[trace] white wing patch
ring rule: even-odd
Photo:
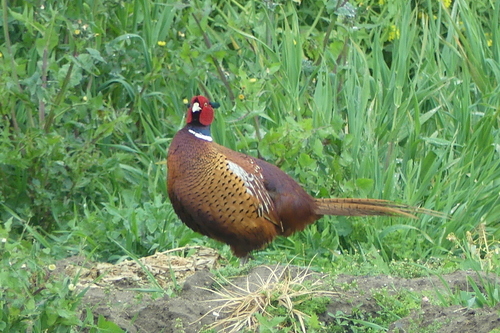
[[[258,165],[254,165],[256,173],[254,174],[249,173],[242,168],[242,167],[235,163],[231,161],[227,160],[227,165],[229,170],[230,170],[240,178],[243,180],[247,193],[254,197],[258,199],[259,203],[258,210],[258,215],[263,217],[264,213],[269,214],[273,205],[272,201],[268,193],[263,184],[264,178],[260,172],[260,168]]]

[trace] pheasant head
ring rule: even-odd
[[[214,108],[217,108],[220,104],[211,102],[206,97],[199,95],[200,96],[195,96],[191,99],[191,103],[189,105],[187,116],[187,124],[206,126],[208,126],[213,122],[214,118]]]

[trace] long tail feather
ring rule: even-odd
[[[412,218],[416,218],[415,213],[422,213],[434,216],[447,218],[445,214],[431,210],[396,203],[391,201],[374,199],[339,198],[332,198],[330,199],[315,199],[316,206],[315,213],[319,215],[334,215],[353,216],[376,215],[397,215]]]

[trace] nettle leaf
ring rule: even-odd
[[[356,185],[359,189],[360,190],[364,192],[368,192],[373,188],[374,184],[374,183],[373,179],[363,178],[358,178],[356,181]]]
[[[90,73],[97,76],[101,72],[95,67],[94,63],[95,59],[92,55],[83,53],[85,54],[83,54],[78,55],[78,56],[75,60],[76,65],[81,68]]]
[[[48,29],[48,30],[44,32],[44,34],[43,38],[40,38],[36,40],[35,45],[38,53],[40,57],[43,57],[44,52],[49,52],[49,53],[57,46],[59,42],[58,33],[53,30]]]
[[[311,157],[310,155],[303,153],[301,153],[298,161],[300,166],[305,169],[315,169],[316,167],[316,160],[312,158]]]
[[[77,66],[73,66],[69,78],[68,86],[73,87],[79,84],[81,81],[83,77],[81,68]],[[68,72],[70,68],[70,64],[68,63],[61,67],[57,74],[57,78],[60,84],[63,85],[65,79],[67,78]]]
[[[100,52],[98,50],[91,48],[86,48],[87,51],[90,56],[94,59],[101,62],[106,62],[104,58],[102,57]]]
[[[312,149],[315,155],[319,156],[323,156],[323,145],[320,139],[319,140],[318,138],[314,140],[312,145]]]
[[[335,228],[339,236],[341,236],[345,237],[350,235],[353,231],[353,226],[351,221],[343,217],[341,217],[340,216],[339,221],[335,226]]]

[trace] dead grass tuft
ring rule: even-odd
[[[251,282],[248,275],[245,285],[239,286],[224,278],[223,282],[218,284],[219,290],[205,289],[216,294],[220,297],[209,301],[223,303],[215,307],[211,314],[222,318],[211,325],[208,329],[218,328],[223,332],[238,332],[244,329],[255,330],[258,324],[255,314],[272,317],[268,310],[272,308],[284,307],[294,323],[298,323],[300,327],[295,327],[294,331],[306,332],[305,319],[311,316],[296,309],[297,305],[304,301],[304,296],[315,297],[339,295],[337,292],[322,290],[324,284],[319,276],[307,268],[301,269],[293,268],[293,275],[291,267],[287,266],[265,267],[270,270],[270,274],[264,278],[257,274],[257,282]],[[206,313],[202,318],[210,314]]]

